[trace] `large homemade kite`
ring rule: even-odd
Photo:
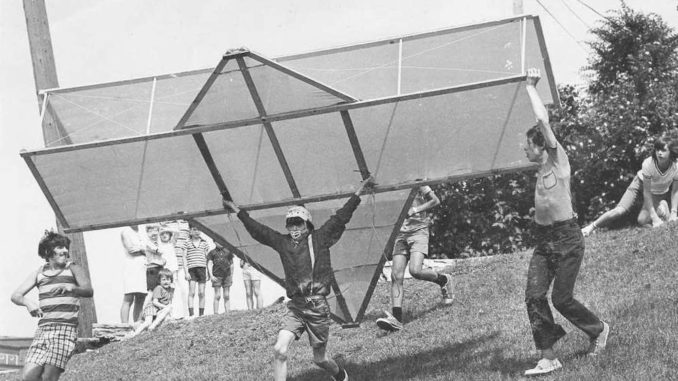
[[[547,104],[558,100],[538,17],[522,16],[504,20],[270,60],[243,48],[226,53],[214,70],[205,70],[45,92],[44,120],[53,138],[44,149],[21,153],[66,231],[82,231],[181,218],[194,220],[208,234],[284,286],[284,276],[278,255],[251,239],[237,219],[227,215],[221,204],[222,197],[232,199],[263,223],[283,229],[285,206],[303,203],[310,209],[317,226],[326,220],[354,190],[360,180],[374,174],[378,183],[373,195],[365,196],[342,238],[332,249],[335,278],[330,299],[337,322],[357,324],[363,317],[384,262],[412,200],[412,189],[420,185],[521,170],[530,167],[520,147],[526,129],[535,123],[524,83],[526,67],[539,67],[546,78],[539,83],[539,92]]]

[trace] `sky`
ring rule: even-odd
[[[48,16],[59,84],[66,87],[106,82],[213,67],[227,49],[245,46],[268,57],[273,57],[359,43],[514,16],[513,0],[423,0],[416,3],[402,0],[345,0],[338,2],[310,0],[251,0],[246,2],[231,0],[202,0],[198,2],[185,0],[46,0]],[[0,205],[4,213],[0,226],[6,237],[0,268],[0,335],[31,336],[37,323],[24,309],[9,302],[12,291],[43,261],[36,254],[37,243],[44,230],[55,226],[54,214],[28,168],[19,155],[20,150],[41,148],[43,144],[22,1],[0,1],[0,44],[3,54],[0,65],[0,171],[5,177]],[[619,0],[523,0],[524,13],[540,15],[556,82],[575,84],[583,82],[580,71],[589,53],[585,43],[591,39],[588,29],[599,24],[600,16],[583,4],[602,14],[619,7]],[[118,229],[84,233],[99,322],[117,322],[122,290],[120,283],[122,252]],[[658,13],[671,27],[678,28],[678,0],[626,0],[629,7],[640,11]],[[244,293],[239,272],[236,272],[231,300],[234,308],[244,309]],[[265,302],[270,302],[284,293],[267,280],[264,284]]]

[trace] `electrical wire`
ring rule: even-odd
[[[539,5],[548,13],[561,28],[565,31],[567,35],[571,37],[584,52],[588,52],[587,51],[584,45],[561,23],[549,9],[545,7],[543,3],[539,0],[536,0]]]
[[[599,16],[603,18],[608,19],[608,17],[602,14],[596,10],[592,7],[587,4],[582,0],[576,0],[590,10],[595,13]]]
[[[566,0],[561,0],[561,1],[568,10],[580,21],[589,29],[591,29],[591,26],[576,13],[572,7],[570,7]]]

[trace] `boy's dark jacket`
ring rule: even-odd
[[[257,241],[274,249],[280,256],[285,274],[286,292],[288,298],[316,295],[329,295],[333,276],[329,248],[339,240],[351,218],[353,213],[361,201],[359,196],[353,195],[328,221],[319,228],[311,231],[313,245],[315,256],[315,264],[312,272],[310,255],[307,237],[296,243],[288,234],[282,234],[252,219],[246,211],[240,210],[238,216],[251,236]]]

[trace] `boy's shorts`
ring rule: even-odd
[[[232,276],[228,275],[230,276],[223,277],[213,276],[211,281],[212,283],[213,288],[226,287],[231,287],[232,285]]]
[[[154,321],[156,316],[159,309],[151,302],[144,305],[142,313],[142,319],[144,319],[147,317],[152,316]]]
[[[77,338],[77,327],[60,324],[47,324],[37,328],[34,339],[27,352],[24,363],[31,363],[43,366],[48,364],[59,368],[65,370],[67,363],[73,354],[76,346]]]
[[[329,336],[330,318],[330,308],[324,296],[313,296],[308,298],[300,297],[296,297],[290,300],[287,304],[288,310],[283,319],[282,329],[292,332],[298,341],[304,332],[308,332],[310,346],[314,348],[323,346],[327,344]]]
[[[410,232],[399,232],[396,238],[393,255],[404,255],[409,259],[411,252],[417,252],[421,253],[426,257],[428,254],[429,233],[428,229],[420,229]]]
[[[643,182],[637,174],[627,189],[616,206],[623,209],[627,212],[636,208],[640,209],[643,205]],[[671,190],[670,190],[663,194],[652,194],[654,208],[657,208],[662,200],[666,201],[670,207],[671,203]]]
[[[245,281],[254,281],[261,280],[261,273],[257,270],[252,267],[245,269],[244,268],[242,274],[244,282]]]
[[[194,267],[188,269],[189,274],[191,278],[191,281],[194,281],[200,283],[206,283],[207,278],[206,275],[206,268],[204,267]]]

